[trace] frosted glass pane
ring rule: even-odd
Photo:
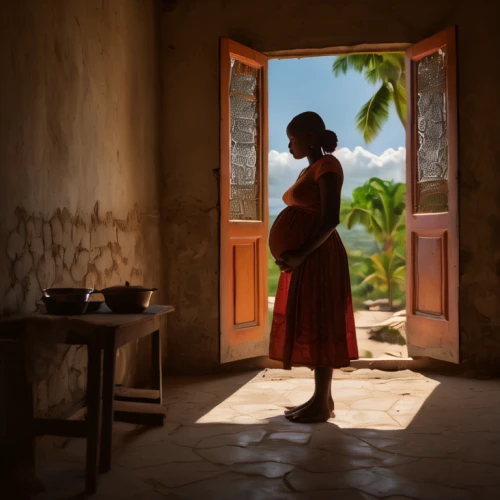
[[[231,160],[230,175],[230,220],[260,220],[259,205],[259,180],[258,147],[258,128],[259,70],[246,65],[234,59],[231,62],[230,103]]]
[[[442,50],[423,58],[418,64],[417,77],[417,113],[418,135],[417,166],[417,202],[416,213],[436,213],[448,211],[448,151],[447,128],[447,106],[445,60],[445,54]]]
[[[443,51],[437,51],[425,57],[419,62],[418,69],[418,87],[419,91],[423,91],[429,88],[445,84],[445,79],[446,75],[445,71],[444,58],[445,55]]]

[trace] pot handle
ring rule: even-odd
[[[158,289],[156,288],[144,288],[143,291],[147,291],[152,292],[158,291]],[[126,281],[125,284],[126,287],[129,287],[130,286],[130,282]]]

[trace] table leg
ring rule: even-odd
[[[87,438],[86,465],[86,492],[89,494],[94,494],[97,488],[98,465],[100,442],[101,399],[102,386],[101,379],[102,351],[100,347],[90,344],[88,347],[88,364],[87,387],[87,409],[88,407],[87,420],[88,431]]]
[[[152,379],[151,383],[152,389],[156,389],[159,390],[159,399],[158,403],[161,404],[162,402],[162,361],[161,342],[160,331],[156,330],[151,334],[152,344],[151,350],[152,358]]]
[[[105,347],[104,352],[103,383],[102,435],[101,436],[101,450],[99,468],[99,472],[103,473],[108,472],[111,468],[112,438],[112,432],[114,417],[114,411],[113,407],[115,394],[115,364],[117,351],[114,344]]]
[[[36,477],[35,464],[35,448],[36,444],[34,428],[33,386],[26,377],[24,351],[22,342],[12,339],[0,339],[0,481],[5,498],[15,498],[23,492],[29,498],[44,490],[43,486]]]

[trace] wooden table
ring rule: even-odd
[[[173,306],[149,306],[143,314],[113,314],[104,305],[98,313],[76,316],[56,316],[41,314],[32,314],[0,319],[0,339],[18,339],[33,331],[39,336],[49,335],[53,342],[77,345],[86,345],[88,349],[88,364],[86,400],[87,406],[87,420],[72,420],[41,418],[32,418],[33,436],[50,435],[87,438],[86,461],[86,489],[89,494],[96,492],[98,472],[108,472],[111,466],[112,426],[113,420],[118,420],[149,425],[163,425],[165,410],[162,404],[162,375],[160,321],[162,316],[175,310]],[[152,337],[152,372],[151,389],[115,389],[114,379],[116,354],[119,347],[138,340],[149,335]]]

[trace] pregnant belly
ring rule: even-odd
[[[317,225],[319,221],[319,215],[300,211],[293,207],[286,207],[280,214],[275,221],[270,231],[269,242],[271,253],[275,259],[279,259],[282,254],[288,251],[296,250],[302,246],[305,241],[310,235]]]

